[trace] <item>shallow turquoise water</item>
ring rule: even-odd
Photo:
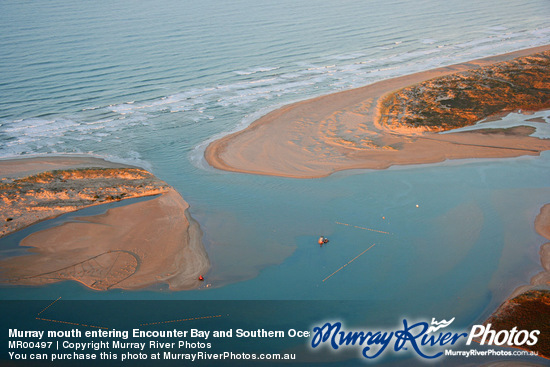
[[[207,277],[210,288],[187,292],[150,291],[97,293],[68,282],[40,288],[7,287],[0,289],[3,299],[169,299],[364,300],[380,306],[378,318],[392,320],[399,313],[463,316],[465,321],[479,319],[501,302],[516,285],[525,284],[538,268],[538,248],[544,240],[533,231],[533,219],[550,196],[550,155],[504,160],[467,161],[375,171],[350,171],[322,179],[301,180],[228,173],[209,168],[201,158],[206,141],[243,126],[268,111],[283,104],[400,75],[477,58],[550,43],[550,30],[547,23],[548,1],[500,1],[498,5],[468,0],[453,5],[432,0],[379,2],[373,1],[316,2],[294,1],[165,1],[152,7],[144,2],[29,2],[1,1],[0,11],[0,158],[19,157],[34,154],[84,153],[144,166],[176,188],[191,205],[191,214],[200,224],[213,266]],[[320,233],[332,238],[322,249],[315,242]],[[372,245],[376,245],[325,281],[327,277]]]

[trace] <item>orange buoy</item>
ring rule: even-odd
[[[202,275],[200,275],[198,279],[200,280],[198,281],[204,281],[204,279]]]

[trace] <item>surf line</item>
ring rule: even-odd
[[[335,223],[341,225],[352,227],[356,228],[370,231],[375,232],[386,234],[390,235],[391,233],[379,230],[363,227],[353,225],[340,222],[336,221]]]
[[[374,244],[371,245],[371,246],[352,259],[342,266],[337,270],[321,281],[324,282],[349,265],[354,261],[365,253],[373,247],[376,245]]]

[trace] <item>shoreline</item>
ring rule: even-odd
[[[153,199],[112,208],[103,214],[76,218],[61,225],[33,233],[22,240],[19,245],[29,247],[28,254],[0,260],[2,270],[0,282],[18,285],[43,285],[66,280],[74,280],[94,290],[121,289],[141,289],[161,283],[168,284],[171,290],[196,289],[200,284],[198,277],[208,271],[210,263],[202,242],[202,233],[198,224],[188,213],[189,205],[175,190],[146,171],[96,158],[76,157],[42,157],[21,160],[0,160],[0,168],[9,167],[2,171],[2,182],[16,182],[22,176],[27,179],[40,172],[49,173],[53,170],[61,170],[60,174],[78,175],[76,182],[84,184],[84,190],[98,188],[93,185],[94,174],[108,170],[108,179],[113,180],[118,189],[130,189],[129,194],[88,205],[70,205],[59,210],[45,213],[39,218],[32,217],[22,221],[28,226],[40,221],[50,219],[64,213],[125,198],[159,195]],[[15,200],[1,203],[9,209],[20,204],[22,217],[31,216],[34,201],[19,203]],[[134,180],[134,171],[141,175],[147,174],[145,184],[140,183],[137,195],[133,196],[128,182]],[[30,192],[33,200],[41,195],[44,185],[42,178]],[[61,201],[68,199],[67,195],[62,190]],[[30,196],[18,192],[19,197]]]
[[[55,170],[63,170],[85,168],[93,167],[98,168],[141,168],[136,166],[120,163],[111,162],[101,158],[91,157],[85,156],[60,155],[51,157],[45,156],[36,156],[25,158],[0,158],[0,179],[5,178],[17,178],[37,174],[43,172]]]
[[[550,202],[541,207],[539,214],[536,217],[534,224],[534,230],[548,241],[540,246],[539,254],[540,258],[540,263],[543,269],[543,270],[532,277],[529,284],[517,287],[507,299],[511,299],[525,292],[543,287],[550,291]]]
[[[530,279],[530,284],[517,287],[490,315],[483,323],[485,325],[490,324],[495,331],[510,330],[514,327],[521,330],[540,330],[540,337],[536,345],[511,346],[514,348],[537,352],[539,357],[550,359],[550,340],[547,335],[550,330],[547,317],[550,311],[550,242],[544,242],[540,247],[539,253],[541,266],[543,270]],[[550,241],[550,202],[542,207],[534,222],[534,230],[548,241]]]
[[[452,65],[381,81],[362,87],[326,95],[290,104],[272,111],[255,121],[243,130],[227,135],[209,144],[204,153],[205,160],[214,168],[235,172],[298,178],[317,178],[327,176],[337,171],[352,169],[384,169],[394,165],[434,163],[449,159],[514,157],[525,155],[537,155],[542,151],[550,149],[550,143],[528,136],[529,131],[517,130],[492,131],[492,134],[471,131],[467,132],[438,134],[417,128],[405,128],[380,124],[381,102],[391,93],[427,80],[459,72],[476,69],[536,53],[550,50],[550,45],[537,47]]]
[[[550,284],[550,203],[543,206],[536,218],[535,223],[535,231],[549,241],[541,245],[539,252],[540,256],[541,264],[544,270],[531,279],[531,285],[546,285]]]

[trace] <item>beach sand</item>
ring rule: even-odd
[[[160,195],[148,200],[111,209],[104,214],[77,218],[59,226],[33,233],[22,240],[20,245],[30,247],[29,254],[5,259],[0,262],[0,280],[5,283],[21,285],[41,285],[66,280],[75,280],[95,290],[104,290],[113,288],[134,289],[147,287],[162,283],[169,285],[170,289],[177,290],[196,288],[200,283],[198,277],[208,271],[210,263],[201,241],[202,233],[198,225],[187,212],[188,205],[178,193],[161,180],[157,180]],[[124,166],[100,160],[72,158],[62,158],[55,159],[1,161],[0,167],[10,167],[10,177],[14,178],[20,175],[35,174],[43,170],[51,170],[96,167],[111,168]],[[71,207],[75,210],[89,205]],[[84,183],[91,180],[83,178]],[[59,215],[55,213],[49,217]],[[144,193],[152,190],[146,189]]]
[[[302,178],[324,177],[337,171],[349,169],[382,169],[395,165],[434,163],[450,159],[514,157],[524,155],[537,155],[542,151],[550,149],[550,141],[529,136],[533,129],[523,127],[439,134],[425,129],[381,124],[381,102],[389,93],[433,78],[482,67],[544,51],[550,50],[550,45],[539,47],[481,59],[382,81],[360,88],[344,91],[288,105],[271,112],[257,120],[244,130],[231,134],[211,143],[204,152],[207,162],[215,168],[236,172]]]

